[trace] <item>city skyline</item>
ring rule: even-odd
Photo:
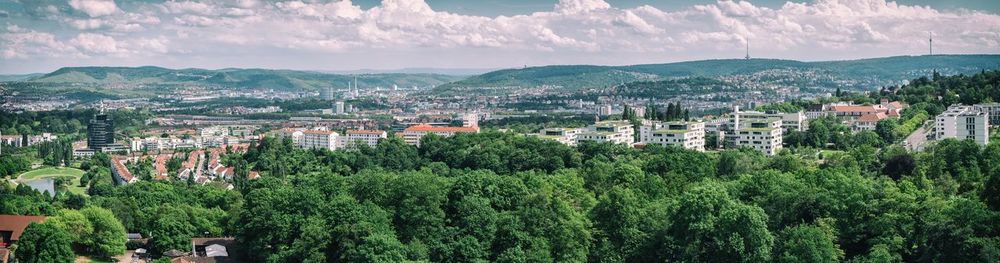
[[[135,66],[150,65],[177,68],[271,68],[332,71],[366,69],[388,70],[410,68],[502,68],[562,64],[627,65],[709,59],[743,58],[748,39],[751,57],[811,61],[928,54],[928,33],[934,32],[934,54],[1000,53],[1000,15],[996,14],[998,3],[986,1],[900,1],[867,0],[794,2],[772,1],[696,1],[692,3],[588,0],[534,1],[490,1],[480,2],[403,0],[315,1],[110,1],[98,0],[34,1],[0,0],[0,74],[47,72],[66,66]]]

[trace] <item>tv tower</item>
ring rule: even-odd
[[[746,47],[746,54],[745,58],[746,60],[750,60],[751,58],[749,54],[749,38],[745,37]]]
[[[929,38],[929,55],[933,55],[933,34],[932,32],[928,32]]]

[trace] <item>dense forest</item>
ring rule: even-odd
[[[0,188],[0,214],[39,214],[62,217],[74,209],[93,207],[110,211],[128,232],[149,233],[151,250],[187,249],[189,237],[231,235],[237,237],[240,254],[255,262],[395,262],[408,260],[442,262],[496,261],[501,262],[624,262],[685,261],[740,262],[931,261],[985,262],[997,258],[1000,233],[1000,144],[983,148],[971,142],[945,140],[923,152],[908,152],[895,146],[881,149],[862,147],[846,151],[803,155],[790,152],[770,158],[746,149],[707,153],[651,146],[641,150],[610,144],[584,144],[576,148],[511,133],[490,132],[443,138],[429,135],[418,149],[397,139],[383,140],[377,147],[345,152],[298,150],[290,142],[267,138],[237,159],[236,191],[228,191],[217,185],[197,186],[182,182],[141,182],[115,188],[100,156],[86,164],[91,197],[82,199],[63,192],[51,199],[21,188]],[[261,171],[263,178],[251,181],[244,178],[250,168]],[[87,242],[69,238],[68,244]]]

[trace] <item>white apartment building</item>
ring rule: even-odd
[[[993,102],[995,103],[990,103],[978,104],[974,105],[974,106],[987,113],[989,118],[989,125],[1000,125],[1000,103]]]
[[[952,138],[962,140],[966,139],[973,140],[980,145],[987,145],[989,140],[989,113],[980,107],[961,105],[952,105],[947,110],[936,117],[934,132],[937,139],[945,139]]]
[[[278,133],[279,139],[283,140],[289,137],[294,145],[300,145],[302,142],[304,129],[284,128],[286,129],[281,129]]]
[[[299,143],[300,148],[307,149],[327,149],[332,151],[337,149],[337,142],[339,134],[333,131],[313,130],[302,131],[303,136],[300,145]]]
[[[725,134],[726,138],[726,146],[730,148],[737,148],[746,147],[755,149],[767,155],[775,155],[782,148],[784,128],[782,126],[782,120],[777,118],[772,119],[752,120],[741,122],[739,126],[732,131]]]
[[[648,139],[642,142],[649,144],[659,144],[663,146],[675,146],[687,149],[701,151],[705,151],[705,125],[703,122],[683,121],[676,121],[663,123],[662,127],[652,131]]]
[[[583,129],[579,128],[547,128],[541,130],[536,136],[541,139],[547,140],[551,140],[570,146],[576,146],[576,141],[579,134],[583,132]]]
[[[631,145],[634,140],[634,130],[631,124],[627,121],[601,121],[590,126],[583,132],[577,135],[577,144],[583,141],[608,142]]]
[[[379,140],[387,138],[387,135],[386,131],[380,130],[347,130],[344,135],[340,141],[339,148],[353,148],[357,143],[361,143],[366,145],[370,147],[374,147],[378,144]]]
[[[479,114],[475,113],[467,113],[462,116],[463,125],[461,126],[466,127],[478,127]]]
[[[446,127],[432,126],[428,124],[418,124],[405,129],[400,135],[407,144],[415,145],[419,146],[420,140],[423,136],[432,133],[444,137],[449,137],[454,135],[457,133],[479,133],[479,126],[469,127]]]
[[[736,130],[732,127],[739,127],[741,122],[752,122],[775,118],[781,119],[781,127],[786,130],[803,131],[808,129],[806,116],[802,111],[793,113],[771,112],[749,111],[740,111],[738,107],[734,107],[734,111],[729,121],[730,130]]]

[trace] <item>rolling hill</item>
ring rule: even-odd
[[[603,87],[639,81],[652,81],[694,77],[712,77],[742,75],[767,74],[769,78],[779,78],[793,75],[801,78],[802,74],[824,79],[823,83],[828,83],[848,88],[873,89],[883,85],[891,85],[920,76],[927,75],[934,70],[946,75],[975,73],[985,69],[1000,69],[1000,55],[935,55],[933,56],[906,56],[838,61],[805,62],[789,60],[765,59],[750,59],[706,60],[674,63],[619,66],[569,65],[533,67],[517,69],[508,69],[491,72],[435,87],[435,93],[448,93],[461,92],[486,87],[534,87],[543,85],[560,86],[571,89]]]
[[[64,83],[87,84],[96,86],[114,84],[135,84],[166,85],[177,84],[215,86],[227,88],[260,88],[280,90],[314,90],[325,87],[345,88],[356,77],[360,88],[389,87],[396,85],[403,87],[429,87],[458,80],[462,77],[437,74],[411,74],[393,73],[346,75],[304,71],[257,69],[237,69],[233,68],[216,70],[196,69],[172,69],[150,66],[142,67],[70,67],[62,68],[50,73],[29,78],[23,81],[39,83]]]

